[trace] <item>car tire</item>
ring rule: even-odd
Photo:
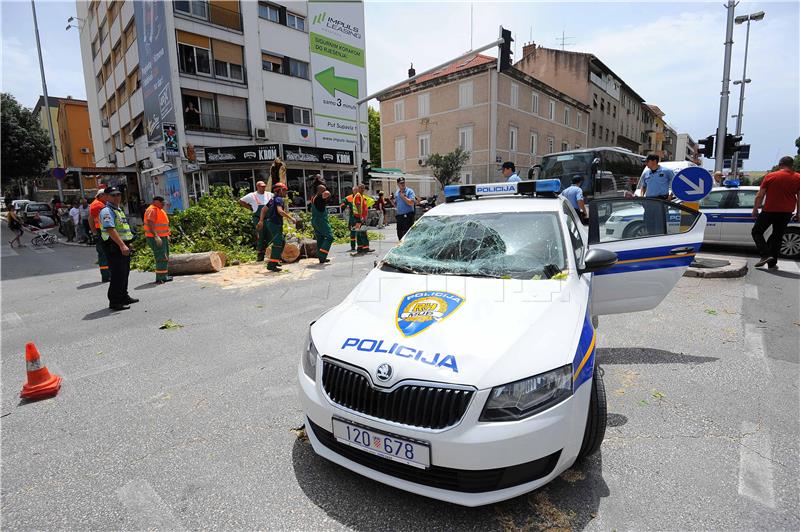
[[[583,459],[593,454],[598,451],[604,438],[607,424],[607,406],[605,389],[602,377],[603,372],[596,364],[592,381],[592,388],[585,430],[581,448],[578,455],[578,459]]]
[[[785,230],[782,240],[780,252],[783,257],[796,260],[800,259],[800,229],[792,227]]]
[[[623,238],[637,238],[647,236],[647,230],[644,224],[640,222],[636,222],[626,227],[623,233]]]

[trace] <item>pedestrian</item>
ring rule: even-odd
[[[14,245],[14,242],[16,242],[18,246],[22,246],[20,239],[24,232],[22,228],[22,223],[18,214],[13,207],[8,210],[7,215],[8,228],[18,234],[8,243],[13,249]]]
[[[502,176],[509,182],[516,182],[521,180],[516,171],[515,164],[509,161],[507,161],[502,164],[501,169]]]
[[[155,261],[156,284],[159,285],[173,280],[168,273],[169,247],[170,228],[168,215],[164,210],[164,198],[160,196],[154,196],[150,206],[145,210],[144,217],[144,227],[146,239],[154,255]]]
[[[397,236],[400,241],[413,224],[415,217],[415,210],[416,196],[412,188],[406,186],[406,182],[404,176],[397,179],[398,190],[394,193],[393,203],[396,210]]]
[[[561,196],[567,199],[574,209],[579,214],[582,224],[588,224],[588,215],[584,199],[583,192],[581,185],[583,179],[581,175],[574,175],[571,180],[571,185],[561,192]]]
[[[362,184],[354,187],[354,194],[353,203],[354,209],[356,241],[357,247],[356,254],[360,255],[367,253],[371,253],[376,250],[369,248],[368,230],[367,222],[368,216],[369,201],[365,194],[365,186]]]
[[[89,218],[90,222],[90,226],[94,231],[94,241],[98,259],[97,260],[101,275],[101,282],[110,282],[110,273],[108,260],[105,252],[105,248],[101,234],[100,212],[106,205],[108,197],[105,192],[105,188],[102,188],[97,191],[95,199],[90,205],[89,210],[90,214]]]
[[[80,211],[77,202],[73,202],[71,207],[68,213],[70,218],[68,232],[71,238],[68,238],[68,241],[80,240],[80,233],[81,229],[80,220]]]
[[[81,243],[92,243],[93,239],[89,223],[90,213],[89,205],[85,197],[81,199],[79,207],[79,214],[82,237]]]
[[[107,294],[110,309],[115,311],[128,310],[130,304],[140,301],[128,295],[128,280],[130,269],[130,244],[134,238],[124,211],[120,206],[122,198],[120,190],[114,187],[106,188],[107,201],[106,205],[100,212],[101,236],[108,261],[111,277]]]
[[[323,183],[316,181],[317,185],[315,189],[315,194],[312,199],[311,206],[312,217],[311,219],[317,246],[317,254],[320,264],[329,263],[328,255],[334,239],[332,230],[330,225],[326,205],[331,194]]]
[[[715,171],[713,175],[713,179],[714,181],[713,186],[716,187],[722,186],[724,176],[722,171]]]
[[[785,229],[792,219],[797,220],[800,213],[800,174],[793,171],[794,160],[790,155],[780,158],[777,171],[767,174],[763,179],[755,199],[752,215],[756,220],[751,232],[752,237],[758,249],[761,258],[754,267],[761,267],[766,264],[769,268],[774,269],[778,267],[777,262]],[[768,243],[764,238],[764,234],[769,227],[773,228]],[[759,212],[763,203],[763,209]]]
[[[345,197],[340,207],[344,211],[345,209],[349,211],[348,216],[348,227],[350,234],[350,252],[356,252],[356,245],[357,241],[355,228],[356,224],[354,201],[357,191],[357,187],[353,187],[351,194]]]
[[[256,191],[248,194],[239,199],[239,204],[246,208],[250,208],[252,212],[252,220],[254,228],[257,252],[257,262],[263,262],[265,255],[265,249],[271,237],[265,224],[259,224],[262,209],[266,206],[273,197],[272,193],[266,191],[268,185],[263,181],[256,182]]]
[[[379,191],[378,194],[377,206],[378,216],[378,228],[381,229],[385,228],[386,200],[383,191]]]
[[[270,167],[271,184],[273,187],[279,182],[287,183],[286,174],[286,167],[280,158],[281,157],[276,157]]]
[[[273,186],[273,196],[266,209],[262,209],[260,217],[260,223],[265,224],[268,228],[271,238],[270,242],[271,246],[271,252],[268,264],[267,269],[271,271],[281,271],[279,265],[285,243],[285,239],[283,233],[283,219],[286,218],[296,224],[296,219],[286,210],[284,199],[288,189],[285,183],[279,182]]]

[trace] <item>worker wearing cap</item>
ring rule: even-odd
[[[350,251],[355,253],[357,241],[355,228],[356,224],[356,218],[354,212],[355,210],[353,201],[357,192],[357,187],[353,187],[350,195],[346,196],[340,207],[349,210],[348,225],[350,233]]]
[[[323,182],[314,180],[316,184],[315,193],[311,202],[312,224],[317,245],[317,256],[321,264],[329,262],[328,255],[334,239],[333,233],[329,221],[326,206],[330,193]]]
[[[369,248],[369,242],[367,230],[367,224],[369,201],[365,194],[365,186],[362,184],[354,187],[353,212],[355,219],[355,226],[357,249],[355,254],[361,254],[374,252],[374,250]]]
[[[283,218],[289,219],[296,224],[295,218],[285,209],[285,203],[284,198],[288,189],[285,183],[279,182],[273,185],[273,197],[267,207],[261,211],[260,218],[260,223],[265,223],[272,236],[270,257],[268,262],[267,269],[271,271],[281,271],[279,265],[285,243],[285,239],[283,233]]]
[[[110,281],[110,271],[101,234],[101,228],[99,216],[102,209],[106,206],[107,196],[105,192],[105,188],[102,188],[97,191],[95,199],[90,205],[89,210],[89,228],[93,231],[94,235],[95,246],[97,254],[97,261],[100,270],[102,283]]]
[[[156,284],[162,284],[172,280],[168,273],[169,246],[170,228],[168,214],[163,210],[164,204],[164,198],[160,196],[154,196],[151,204],[146,210],[144,214],[144,227],[146,239],[155,257],[155,262]]]
[[[128,295],[128,280],[130,269],[130,243],[133,239],[133,235],[124,212],[121,207],[121,193],[118,188],[110,187],[105,190],[108,197],[106,205],[100,212],[101,236],[105,249],[111,275],[108,291],[109,308],[116,311],[129,309],[128,305],[140,301]]]
[[[266,191],[267,185],[263,180],[256,183],[256,191],[248,194],[239,199],[239,204],[252,210],[252,219],[257,239],[257,261],[264,261],[265,249],[271,239],[264,223],[259,226],[260,215],[262,210],[269,202],[272,198],[272,193]]]

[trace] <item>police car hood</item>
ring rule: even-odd
[[[383,384],[376,376],[377,367],[385,362],[392,366],[392,377],[385,382],[387,386],[406,379],[453,383],[475,386],[481,389],[503,384],[548,371],[572,361],[585,316],[587,302],[574,294],[576,281],[534,280],[523,281],[464,277],[400,274],[375,269],[338,305],[322,316],[311,328],[312,337],[320,354],[360,367],[369,372],[375,385]]]

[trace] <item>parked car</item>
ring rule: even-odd
[[[27,202],[22,207],[20,212],[23,223],[41,228],[48,228],[56,225],[55,219],[50,206],[46,203],[34,202]]]

